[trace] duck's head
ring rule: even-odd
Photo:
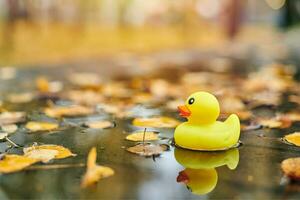
[[[184,105],[178,107],[181,116],[187,118],[189,122],[203,124],[211,123],[217,120],[218,117],[220,113],[220,108],[219,103],[215,96],[209,93],[205,92],[196,92],[189,96]]]

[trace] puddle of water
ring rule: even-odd
[[[68,127],[55,134],[27,134],[22,128],[10,138],[20,145],[28,145],[34,142],[56,144],[62,145],[70,149],[79,156],[56,161],[52,163],[85,163],[87,154],[91,147],[96,146],[98,153],[97,163],[108,166],[115,170],[115,176],[102,180],[94,187],[83,190],[80,189],[80,181],[85,171],[84,167],[48,170],[24,171],[7,175],[2,175],[0,179],[0,199],[6,199],[24,198],[38,199],[131,199],[242,199],[300,198],[299,191],[289,190],[289,186],[281,184],[282,176],[280,164],[283,159],[299,156],[300,150],[296,147],[282,143],[280,140],[269,140],[267,136],[278,135],[276,131],[254,130],[240,134],[243,145],[238,149],[232,149],[226,152],[206,153],[192,152],[171,147],[170,151],[163,153],[160,157],[155,159],[141,157],[127,152],[126,147],[132,146],[136,143],[125,140],[126,134],[135,130],[128,119],[116,121],[117,126],[111,129],[99,130],[85,129],[81,127]],[[40,105],[37,103],[16,106],[6,105],[10,110],[25,110],[30,113],[35,112]],[[7,91],[12,87],[21,88],[23,78],[12,84],[1,85],[0,93]],[[173,129],[160,129],[162,136],[169,138],[173,137]],[[32,78],[30,71],[26,71],[27,80]],[[0,144],[0,150],[5,149],[5,143]],[[256,137],[263,132],[267,137]],[[175,114],[164,112],[170,116]]]

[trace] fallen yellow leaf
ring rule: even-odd
[[[96,162],[97,153],[95,147],[93,147],[90,151],[88,155],[87,166],[87,171],[84,176],[81,183],[81,187],[84,188],[92,185],[98,182],[100,179],[108,177],[114,175],[114,170],[108,167],[102,166],[97,165]]]
[[[25,155],[31,156],[42,157],[44,156],[42,155],[46,153],[53,154],[54,154],[54,151],[57,151],[54,158],[57,159],[61,159],[66,158],[72,156],[76,156],[76,154],[74,154],[68,149],[62,146],[56,145],[40,145],[38,146],[34,145],[30,147],[28,147],[23,149]]]
[[[28,122],[25,127],[29,130],[33,132],[42,131],[51,131],[57,129],[59,127],[57,123],[46,122],[42,122],[30,121],[32,122]]]
[[[133,141],[154,141],[159,139],[158,134],[157,132],[151,131],[145,131],[147,132],[142,131],[138,131],[138,132],[133,133],[127,136],[126,139],[126,140]]]
[[[85,72],[81,72],[83,73],[73,73],[69,75],[69,80],[70,80],[72,84],[79,86],[83,88],[98,89],[102,86],[101,85],[102,82],[100,78],[97,74],[93,73]]]
[[[34,149],[29,151],[25,150],[27,151],[24,150],[25,152],[24,156],[39,160],[39,161],[43,161],[41,162],[46,163],[53,159],[57,156],[59,152],[57,150],[45,149]]]
[[[134,126],[148,127],[161,128],[171,128],[175,127],[181,123],[177,120],[169,117],[155,117],[151,118],[135,118],[132,123],[133,123]]]
[[[153,101],[153,96],[151,94],[145,93],[137,93],[139,94],[135,94],[134,98],[132,100],[134,103],[145,104],[150,102]]]
[[[270,128],[279,128],[281,129],[290,127],[292,125],[292,121],[288,118],[283,116],[279,117],[277,117],[268,119],[264,119],[262,118],[258,120],[259,124],[260,124],[265,127]]]
[[[288,142],[300,147],[300,132],[294,132],[294,133],[286,135],[285,137],[284,135],[284,139]]]
[[[109,121],[93,121],[91,122],[86,122],[85,125],[90,128],[97,129],[101,129],[110,128],[114,127],[114,123],[113,123]]]
[[[149,156],[154,156],[159,155],[168,149],[168,146],[166,145],[147,144],[146,144],[140,144],[127,148],[127,151],[134,153],[139,155],[148,157]]]
[[[91,108],[83,106],[77,105],[73,105],[75,106],[61,107],[54,107],[46,108],[44,111],[47,116],[55,118],[66,117],[83,116],[91,114],[95,113],[93,112],[95,111]]]
[[[17,93],[9,94],[8,97],[8,101],[12,103],[27,103],[33,100],[34,96],[34,94],[32,93],[27,92],[25,93]]]
[[[20,171],[25,168],[39,161],[39,160],[32,158],[24,156],[12,154],[13,155],[5,155],[3,159],[1,160],[0,161],[0,173],[10,173]]]
[[[295,157],[297,158],[289,158],[285,160],[281,163],[281,168],[283,171],[285,175],[294,180],[300,181],[300,157]]]
[[[18,127],[17,125],[13,124],[7,124],[9,125],[5,125],[1,126],[1,130],[9,134],[11,134],[17,131]]]
[[[36,85],[37,89],[41,92],[49,92],[49,87],[50,89],[49,84],[49,80],[48,82],[47,78],[43,77],[38,77],[36,80]]]
[[[281,118],[287,118],[291,120],[293,122],[300,121],[300,113],[296,112],[289,112],[291,113],[279,114],[278,117]]]
[[[8,137],[8,133],[4,133],[6,132],[2,133],[4,132],[0,132],[0,141],[4,140]]]
[[[270,128],[280,128],[282,126],[282,122],[275,119],[262,119],[260,120],[259,121],[259,122],[262,126]]]
[[[38,77],[36,80],[36,86],[39,91],[43,93],[53,92],[53,93],[61,91],[63,87],[62,83],[58,81],[49,82],[47,78],[45,77]]]
[[[102,94],[93,90],[71,90],[65,94],[66,98],[77,104],[89,106],[94,106],[102,102],[104,98]]]
[[[15,124],[15,123],[24,122],[26,117],[26,113],[24,112],[2,112],[0,115],[0,125]]]

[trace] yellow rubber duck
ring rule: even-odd
[[[226,165],[229,169],[234,170],[238,166],[239,160],[239,152],[237,148],[234,148],[226,151],[212,152],[203,152],[186,150],[181,148],[175,148],[174,154],[176,161],[180,164],[186,168],[178,173],[177,182],[183,183],[190,189],[192,193],[199,195],[203,195],[208,193],[212,191],[216,187],[218,180],[218,174],[215,168],[220,167]]]
[[[203,91],[194,93],[186,100],[185,105],[178,107],[181,116],[185,117],[189,120],[181,124],[175,129],[174,137],[176,145],[183,148],[194,150],[211,151],[224,150],[228,149],[237,145],[240,135],[240,122],[238,116],[232,113],[225,122],[216,121],[219,116],[220,112],[220,108],[219,103],[215,96],[209,93]]]

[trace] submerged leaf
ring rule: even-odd
[[[25,156],[17,155],[11,154],[13,155],[5,155],[3,159],[0,160],[0,173],[10,173],[20,171],[25,168],[39,161],[39,160]]]
[[[57,153],[54,158],[57,159],[61,159],[73,156],[76,156],[76,154],[74,154],[68,149],[62,146],[56,145],[38,145],[40,146],[32,145],[34,146],[28,147],[23,149],[25,155],[36,155],[40,154],[41,155],[48,152],[48,153],[53,154],[52,150],[53,151],[57,151]],[[48,150],[47,152],[42,150]],[[49,151],[50,150],[52,151]]]
[[[56,129],[60,126],[56,123],[46,122],[42,122],[30,121],[32,122],[28,122],[25,127],[29,130],[33,132],[44,131],[51,131]]]
[[[108,167],[102,166],[97,165],[96,162],[97,153],[95,147],[93,147],[90,151],[88,155],[87,166],[87,170],[83,178],[82,177],[81,187],[84,188],[92,185],[98,182],[100,179],[108,177],[114,175],[114,170]]]
[[[126,137],[126,140],[133,141],[154,141],[159,139],[158,134],[158,132],[150,131],[145,131],[147,132],[141,131],[137,131],[139,132],[135,132],[131,134]]]
[[[300,157],[295,157],[297,158],[291,158],[284,160],[281,164],[281,168],[286,176],[292,179],[292,180],[296,180],[299,181],[300,179]]]
[[[90,122],[86,122],[85,125],[90,128],[95,129],[101,129],[110,128],[114,127],[115,124],[109,121],[92,121]]]
[[[155,117],[151,118],[135,118],[132,123],[133,123],[134,126],[150,127],[159,128],[172,128],[176,127],[180,123],[178,120],[168,117]]]
[[[284,139],[288,142],[300,147],[300,132],[294,132],[294,133],[286,135],[285,137],[284,135]]]
[[[147,156],[146,157],[159,155],[168,149],[166,147],[165,145],[147,144],[149,143],[145,144],[138,144],[138,145],[127,148],[127,151],[143,156]]]
[[[54,107],[46,108],[45,111],[44,111],[47,116],[55,118],[65,117],[69,117],[82,116],[89,115],[94,113],[94,110],[91,108],[83,106],[77,105],[73,105],[75,106],[61,107]]]

